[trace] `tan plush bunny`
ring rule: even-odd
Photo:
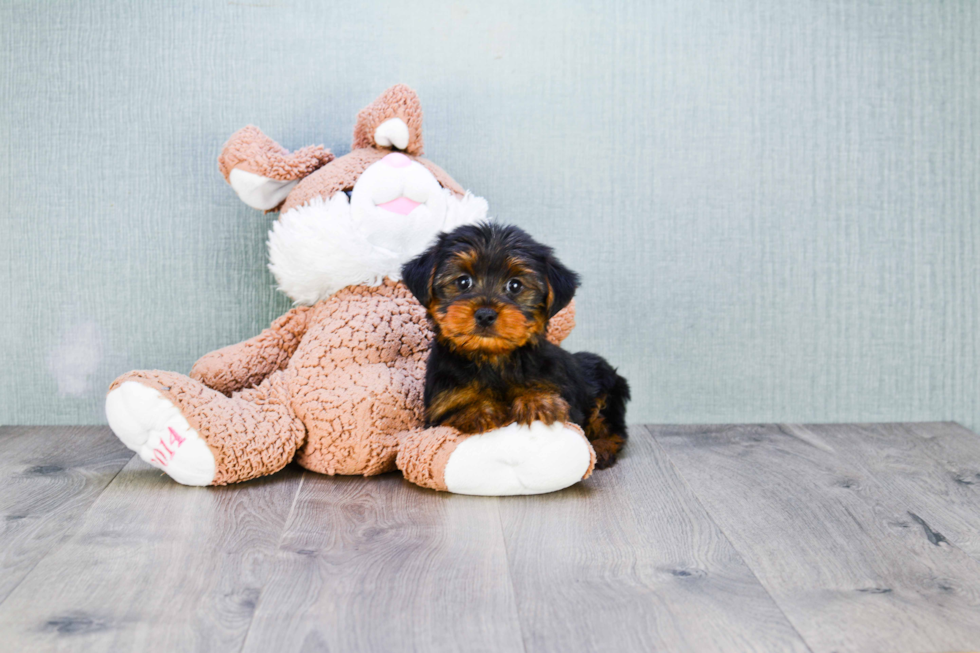
[[[487,201],[466,192],[439,167],[422,158],[421,108],[415,92],[397,84],[358,114],[352,152],[337,158],[320,146],[305,147],[291,154],[251,125],[232,136],[219,158],[220,170],[241,199],[256,210],[281,211],[269,234],[270,267],[281,289],[298,304],[255,338],[204,355],[187,375],[160,371],[132,371],[114,381],[106,398],[106,412],[111,428],[128,447],[181,484],[223,485],[274,473],[294,459],[304,468],[326,474],[372,475],[399,469],[409,481],[424,487],[467,494],[501,495],[551,492],[571,485],[590,475],[596,455],[576,425],[513,425],[468,437],[448,428],[423,428],[422,396],[430,333],[424,310],[399,280],[400,266],[425,249],[439,232],[487,219]],[[560,343],[575,325],[572,305],[551,320],[548,338]]]

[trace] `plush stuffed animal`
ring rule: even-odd
[[[551,492],[574,484],[591,474],[596,454],[578,427],[570,424],[510,426],[468,437],[450,428],[424,428],[422,395],[430,332],[424,310],[399,280],[400,266],[424,250],[439,232],[486,219],[487,202],[465,191],[439,167],[423,158],[422,113],[415,92],[400,84],[389,89],[357,115],[352,152],[337,158],[319,145],[288,152],[251,125],[232,136],[219,158],[220,170],[241,199],[253,209],[281,212],[269,235],[270,267],[281,289],[297,304],[258,336],[203,356],[188,375],[162,371],[132,371],[115,380],[106,398],[106,415],[113,432],[145,461],[186,485],[224,485],[274,473],[294,459],[304,468],[325,474],[372,475],[399,469],[407,480],[423,487],[466,494],[503,495]],[[559,343],[575,324],[572,304],[550,321],[549,338]]]

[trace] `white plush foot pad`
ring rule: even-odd
[[[177,407],[156,390],[134,381],[127,381],[109,393],[106,400],[106,415],[111,429],[127,447],[136,452],[142,460],[163,471],[179,483],[186,485],[205,486],[211,484],[216,470],[215,459],[210,449],[204,441],[188,423]]]
[[[589,469],[592,453],[586,439],[578,432],[558,423],[548,426],[539,421],[529,426],[513,424],[487,433],[471,436],[462,441],[450,456],[445,469],[445,481],[448,491],[460,494],[491,496],[526,495],[553,492],[570,486],[580,481]]]

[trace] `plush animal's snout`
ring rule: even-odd
[[[435,177],[418,162],[400,152],[391,152],[365,170],[355,185],[351,195],[352,205],[361,205],[363,209],[370,210],[375,207],[400,216],[408,215],[422,204],[426,204],[434,197],[438,201],[440,186]],[[430,209],[438,211],[439,207],[430,205]]]
[[[474,314],[475,320],[480,327],[489,327],[495,322],[498,316],[497,312],[493,308],[484,307],[477,310]]]
[[[376,207],[395,216],[408,216],[418,207],[423,204],[427,205],[432,213],[438,214],[443,210],[441,188],[432,173],[414,159],[399,152],[391,152],[373,164],[361,175],[352,192],[351,201],[356,210],[371,211]],[[403,237],[399,234],[392,234],[387,240],[397,240]],[[407,223],[405,229],[415,229],[416,227]]]
[[[361,175],[354,185],[349,200],[351,216],[360,232],[373,247],[398,255],[400,261],[406,259],[423,250],[429,241],[446,225],[449,193],[427,167],[411,156],[395,152],[386,152],[378,157]]]

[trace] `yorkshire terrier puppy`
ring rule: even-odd
[[[552,249],[539,243],[517,227],[488,223],[463,226],[442,235],[432,247],[402,267],[402,278],[409,289],[426,308],[435,333],[428,363],[424,396],[427,426],[450,425],[465,433],[485,432],[514,422],[526,425],[538,420],[548,424],[569,421],[581,426],[596,452],[599,469],[613,465],[627,437],[625,411],[630,395],[628,383],[601,356],[584,352],[572,354],[545,339],[549,320],[570,302],[579,283],[578,276],[555,259]]]

